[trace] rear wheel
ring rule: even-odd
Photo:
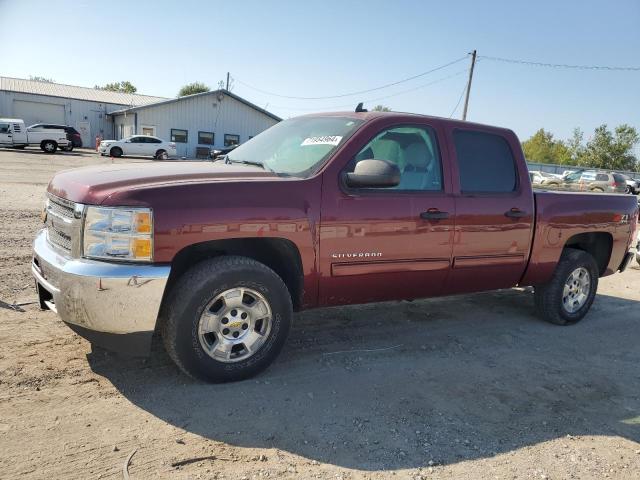
[[[596,187],[591,189],[592,192],[600,193],[604,193],[604,189],[603,189],[599,187]]]
[[[45,153],[49,153],[50,154],[55,153],[58,147],[57,143],[55,141],[49,140],[45,140],[40,144],[41,148]]]
[[[123,154],[123,152],[121,148],[119,147],[114,147],[110,149],[110,156],[115,157],[121,157]]]
[[[159,160],[166,160],[168,159],[168,155],[166,151],[164,150],[158,150],[155,155],[155,158]]]
[[[165,347],[169,355],[183,372],[195,378],[212,382],[235,381],[253,376],[268,367],[278,355],[286,340],[292,321],[292,304],[289,291],[279,276],[265,265],[246,257],[224,256],[205,261],[195,266],[182,275],[166,299],[161,322],[161,331]]]
[[[559,325],[570,325],[582,320],[589,310],[596,295],[599,273],[596,261],[589,253],[577,249],[565,248],[550,282],[545,285],[535,287],[535,302],[537,313],[549,322]]]

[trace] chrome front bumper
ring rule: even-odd
[[[32,268],[42,308],[53,310],[75,331],[94,343],[112,350],[143,354],[148,352],[170,270],[169,266],[125,264],[71,258],[59,252],[48,243],[46,230],[41,230],[35,239]]]

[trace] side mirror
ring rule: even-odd
[[[397,165],[385,160],[370,159],[368,160],[362,160],[357,163],[353,172],[346,173],[345,178],[345,182],[349,187],[364,188],[375,188],[396,187],[400,182],[401,173]]]

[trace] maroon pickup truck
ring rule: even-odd
[[[561,326],[581,321],[593,303],[599,278],[624,270],[633,255],[629,251],[637,226],[638,206],[631,196],[561,192],[533,192],[519,141],[512,130],[414,114],[345,112],[305,116],[283,121],[214,162],[167,162],[89,167],[59,173],[50,181],[44,213],[45,225],[34,242],[33,269],[42,308],[52,309],[75,331],[97,345],[120,351],[147,352],[153,332],[159,330],[171,359],[188,375],[213,382],[246,378],[266,368],[282,349],[292,322],[292,312],[316,307],[429,297],[523,286],[535,286],[535,306],[542,318]]]

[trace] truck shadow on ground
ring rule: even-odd
[[[92,370],[110,380],[127,399],[164,421],[203,437],[241,447],[276,448],[317,461],[345,467],[373,471],[424,467],[486,457],[569,435],[617,435],[640,442],[640,350],[637,346],[640,330],[637,313],[640,302],[600,294],[586,320],[572,327],[552,326],[534,317],[531,292],[512,290],[441,299],[326,309],[299,314],[287,346],[276,364],[254,380],[222,385],[210,385],[190,380],[176,370],[159,345],[149,361],[118,359],[101,351],[88,355]]]

